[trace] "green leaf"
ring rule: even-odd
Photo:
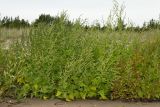
[[[109,99],[105,96],[104,90],[100,90],[98,93],[100,94],[100,99],[104,99],[103,100]]]
[[[84,92],[80,92],[81,98],[85,100],[86,98],[86,93]]]
[[[96,91],[96,87],[95,86],[91,86],[90,88],[92,91]]]
[[[74,100],[74,94],[72,93],[70,93],[68,97],[69,99]]]
[[[36,84],[34,84],[34,89],[37,90],[38,90],[38,85]]]
[[[63,93],[61,91],[57,91],[56,96],[58,97]]]
[[[138,96],[141,98],[143,98],[143,92],[142,91],[138,91]]]

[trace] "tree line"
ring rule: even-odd
[[[16,18],[6,16],[1,19],[0,20],[0,27],[11,28],[20,28],[29,27],[30,25],[30,24],[27,20],[23,19],[20,19],[19,16],[15,17]]]
[[[41,14],[34,22],[30,23],[27,20],[23,19],[18,18],[20,17],[14,17],[16,18],[6,16],[2,18],[0,18],[0,25],[1,29],[2,27],[9,28],[24,28],[33,26],[35,27],[39,25],[37,24],[47,24],[49,25],[54,24],[60,21],[60,20],[62,16],[52,16],[48,14]],[[81,27],[84,27],[86,29],[96,29],[103,30],[108,29],[117,31],[118,30],[124,30],[131,31],[129,30],[136,31],[144,31],[152,29],[160,29],[160,19],[158,20],[152,19],[149,21],[148,22],[144,22],[143,26],[139,27],[141,26],[128,26],[127,28],[127,23],[126,25],[121,15],[120,14],[117,18],[117,23],[114,27],[110,27],[110,24],[107,24],[103,26],[100,26],[100,23],[96,23],[95,25],[88,26],[90,25],[84,25],[86,26],[81,25]],[[69,26],[71,26],[75,24],[75,23],[71,21],[70,22],[67,18],[64,23],[68,25]]]

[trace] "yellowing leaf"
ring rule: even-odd
[[[63,93],[61,91],[57,91],[56,95],[57,97],[61,95]]]
[[[66,100],[66,101],[70,102],[72,100],[67,97]]]
[[[43,99],[46,100],[49,98],[47,96],[43,96]]]
[[[109,99],[105,96],[102,96],[98,99],[105,100]]]
[[[70,98],[68,99],[74,100],[74,96],[72,92],[71,95],[70,93],[68,97]]]
[[[18,79],[17,77],[17,82],[20,84],[25,83],[25,81],[23,77],[19,77]]]

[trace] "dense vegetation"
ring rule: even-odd
[[[65,99],[68,101],[76,99],[96,98],[103,99],[160,99],[160,31],[158,27],[153,28],[152,23],[145,25],[147,30],[142,30],[142,32],[135,32],[135,30],[128,30],[122,19],[121,14],[118,17],[117,24],[108,23],[102,30],[100,26],[86,26],[81,20],[77,20],[74,22],[70,22],[65,14],[60,15],[55,18],[50,17],[50,22],[44,23],[46,19],[41,17],[39,21],[35,21],[37,24],[25,30],[19,29],[20,36],[15,43],[11,45],[9,49],[4,49],[2,44],[0,47],[0,96],[5,97],[20,98],[33,97],[45,99],[52,98],[58,98]],[[159,26],[159,22],[156,22],[157,26]],[[1,37],[4,30],[0,34]],[[51,23],[53,19],[54,23]]]

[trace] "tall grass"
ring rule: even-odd
[[[51,25],[40,25],[37,27],[30,30],[29,37],[24,32],[22,40],[13,45],[9,50],[5,51],[1,49],[0,53],[1,65],[5,63],[5,68],[1,73],[0,95],[4,97],[5,96],[20,98],[33,97],[45,99],[52,98],[60,98],[65,99],[68,101],[76,99],[96,98],[103,99],[160,99],[160,55],[160,30],[152,30],[140,33],[127,31],[115,32],[102,31],[91,29],[86,30],[82,27],[80,22],[76,22],[71,26],[69,28],[65,22],[66,18],[61,16],[61,20]]]

